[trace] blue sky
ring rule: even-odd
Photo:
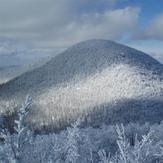
[[[163,14],[163,1],[161,0],[122,0],[118,2],[115,7],[118,8],[123,8],[126,6],[140,7],[141,10],[139,14],[138,25],[140,30],[148,29],[148,27],[152,24],[155,19],[161,17],[159,16]],[[134,47],[152,54],[155,57],[163,62],[163,37],[161,38],[157,38],[157,36],[155,37],[142,38],[137,40],[131,39],[124,41],[124,43]],[[162,34],[163,32],[163,24],[162,26]],[[160,19],[160,21],[163,21],[163,19]]]
[[[0,39],[10,39],[29,44],[37,48],[46,48],[67,47],[77,42],[94,38],[114,40],[131,46],[152,54],[155,57],[163,61],[163,0],[45,0],[0,0]]]
[[[117,7],[122,7],[122,8],[126,6],[137,6],[141,8],[140,19],[140,24],[144,26],[146,26],[150,21],[152,19],[156,16],[161,15],[159,14],[163,13],[163,1],[161,0],[121,0],[118,4],[117,2]]]

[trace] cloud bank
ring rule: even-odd
[[[20,40],[32,42],[37,46],[53,47],[54,46],[68,46],[76,42],[87,39],[95,38],[116,39],[120,40],[124,35],[126,33],[134,31],[137,27],[138,20],[140,11],[140,8],[127,6],[127,7],[119,9],[115,9],[114,6],[117,0],[77,0],[79,1],[73,0],[32,0],[0,0],[0,37],[15,38]]]

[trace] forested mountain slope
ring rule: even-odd
[[[126,46],[107,40],[89,40],[77,44],[69,48],[65,51],[58,55],[41,67],[35,69],[20,76],[5,84],[0,86],[0,109],[2,113],[17,107],[24,99],[27,94],[31,95],[34,102],[30,120],[34,123],[38,125],[53,123],[55,127],[62,127],[83,114],[86,118],[85,122],[93,125],[97,125],[102,122],[109,123],[135,121],[160,121],[163,117],[163,65],[148,55],[142,52]]]

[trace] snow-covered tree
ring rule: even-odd
[[[123,124],[122,123],[120,128],[117,124],[116,126],[116,130],[118,137],[117,143],[120,151],[120,160],[123,160],[124,163],[128,163],[128,158],[129,160],[128,155],[128,150],[130,147],[130,145],[127,139],[126,140],[125,132]]]
[[[100,150],[98,153],[100,158],[100,162],[98,163],[114,163],[111,161],[111,157],[109,153],[108,156],[105,151],[106,150]]]
[[[118,137],[117,143],[118,145],[119,152],[118,159],[118,163],[144,163],[157,162],[157,160],[162,160],[163,155],[162,146],[163,144],[159,142],[158,143],[154,142],[153,137],[154,134],[152,129],[146,135],[142,135],[142,139],[140,140],[139,141],[136,134],[134,145],[132,145],[129,143],[129,139],[127,139],[125,133],[125,129],[123,125],[121,123],[121,126],[116,125],[116,130]]]
[[[29,109],[32,102],[32,98],[29,96],[27,96],[25,102],[19,110],[18,113],[18,117],[14,122],[14,130],[15,130],[14,134],[11,134],[8,129],[4,129],[6,128],[0,130],[0,136],[4,141],[5,147],[6,145],[8,149],[8,153],[5,154],[7,158],[5,159],[8,160],[14,163],[19,163],[22,155],[24,146],[28,143],[31,137],[31,133],[32,133],[29,129],[27,124],[25,121],[26,118],[29,113]]]
[[[67,130],[67,134],[66,149],[67,153],[66,154],[66,162],[69,163],[77,163],[77,161],[80,155],[79,154],[79,146],[80,138],[81,138],[79,126],[81,122],[81,118],[79,118],[76,122],[72,124],[72,127],[68,127]]]

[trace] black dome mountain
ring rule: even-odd
[[[125,109],[131,109],[132,100],[137,101],[144,98],[150,100],[157,99],[158,103],[154,100],[160,113],[160,107],[162,107],[161,99],[163,94],[162,89],[163,69],[163,65],[148,55],[142,52],[126,46],[107,40],[89,40],[77,44],[69,48],[62,53],[53,58],[53,59],[41,67],[26,73],[16,78],[5,84],[0,86],[0,108],[3,112],[7,109],[6,102],[13,104],[16,106],[24,99],[27,94],[29,94],[33,97],[35,110],[32,115],[39,112],[48,119],[50,115],[55,122],[55,123],[61,120],[68,121],[79,115],[86,112],[91,114],[95,112],[93,108],[104,108],[110,111],[117,106],[113,105],[113,101],[120,101],[122,104],[125,100],[125,107],[130,100],[130,107],[126,107]],[[46,107],[49,113],[44,113]],[[139,108],[143,109],[143,102],[142,104]],[[35,116],[34,121],[39,121]],[[148,107],[153,106],[153,103]],[[112,109],[107,109],[111,106]],[[95,111],[100,112],[100,109]],[[72,114],[76,111],[75,115]],[[88,95],[88,98],[84,97]],[[163,112],[159,115],[163,114]]]
[[[13,91],[12,93],[16,93],[23,91],[30,93],[30,89],[41,86],[43,90],[47,86],[55,84],[60,84],[64,82],[68,82],[77,75],[78,76],[87,76],[98,71],[100,71],[105,68],[114,64],[118,64],[122,63],[148,70],[155,74],[158,74],[162,76],[163,72],[163,65],[148,55],[144,53],[134,49],[111,41],[105,40],[89,40],[77,44],[71,47],[62,53],[55,57],[49,62],[43,66],[32,71],[24,74],[16,78],[1,88],[6,87],[3,89],[10,89]],[[8,92],[4,90],[3,92],[7,93]],[[11,93],[9,91],[9,96]]]

